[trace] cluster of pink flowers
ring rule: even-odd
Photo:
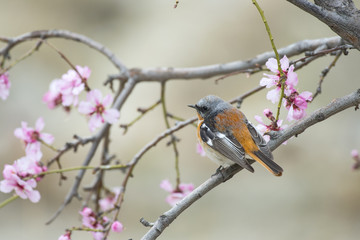
[[[82,211],[78,212],[82,217],[82,225],[87,228],[92,229],[98,231],[90,231],[92,235],[95,240],[100,240],[104,239],[105,234],[104,232],[106,228],[110,221],[107,217],[97,217],[95,213],[92,209],[88,207],[84,207]],[[115,232],[119,233],[123,231],[123,226],[119,221],[115,221],[111,226],[111,230]],[[71,240],[71,231],[67,231],[67,232],[59,237],[58,240]]]
[[[308,102],[312,100],[312,93],[307,91],[300,93],[294,88],[298,83],[298,77],[294,70],[294,65],[289,66],[289,60],[285,55],[280,61],[282,70],[286,78],[284,88],[284,105],[288,111],[287,121],[297,120],[301,119],[306,115],[305,110],[307,108]],[[267,68],[276,75],[264,74],[266,76],[260,80],[260,85],[269,88],[275,86],[275,89],[268,91],[267,98],[273,103],[277,103],[280,99],[281,87],[281,78],[276,59],[270,58],[266,63]]]
[[[102,240],[105,234],[104,233],[106,227],[110,222],[110,221],[106,216],[102,217],[98,217],[93,211],[92,209],[88,207],[84,207],[82,211],[79,212],[82,217],[82,222],[83,226],[92,229],[97,230],[99,231],[95,231],[91,232],[92,235],[95,240]],[[116,221],[112,223],[111,228],[112,231],[119,233],[123,231],[123,226],[120,221]],[[70,239],[70,235],[68,233],[63,234],[65,235],[60,236],[59,240],[60,240],[60,238],[67,234],[68,235],[68,239]]]
[[[28,127],[28,123],[26,122],[21,122],[21,128],[19,128],[15,129],[14,134],[15,136],[24,142],[25,146],[25,151],[27,156],[33,156],[35,160],[40,160],[41,156],[42,158],[42,153],[40,148],[42,142],[48,144],[52,144],[54,140],[54,137],[50,134],[41,132],[45,126],[43,118],[40,117],[36,122],[35,127],[35,129],[33,128]]]
[[[11,84],[9,80],[9,76],[7,72],[0,74],[0,97],[2,100],[6,100],[9,95],[9,91]]]
[[[179,184],[178,188],[173,188],[169,180],[166,179],[161,182],[160,187],[166,191],[170,193],[170,195],[166,198],[166,202],[172,206],[175,206],[177,202],[178,202],[194,190],[194,185],[192,184],[187,184],[183,183]]]
[[[60,105],[65,106],[63,107],[77,106],[78,102],[78,97],[81,92],[85,89],[85,85],[88,78],[90,77],[91,71],[87,66],[83,67],[79,66],[76,66],[76,71],[73,69],[68,70],[68,72],[62,75],[61,79],[56,79],[51,82],[49,90],[43,97],[43,101],[47,104],[50,109],[52,109]]]
[[[120,194],[121,190],[119,187],[115,187],[112,192],[107,193],[106,197],[103,198],[99,200],[99,205],[102,211],[104,211],[104,212],[114,208],[116,203],[116,201]]]
[[[285,55],[280,61],[281,68],[284,74],[284,95],[283,102],[284,106],[288,111],[287,120],[290,121],[297,120],[301,119],[306,116],[306,110],[308,106],[308,102],[312,101],[312,93],[307,91],[299,93],[295,88],[298,83],[298,77],[294,70],[294,65],[290,65],[289,60]],[[281,92],[282,81],[280,72],[278,68],[277,61],[275,58],[271,58],[266,62],[266,66],[273,74],[264,74],[264,77],[260,81],[260,85],[268,88],[275,87],[267,93],[267,99],[274,103],[274,104],[280,100]],[[267,109],[263,112],[267,118],[271,120],[271,124],[267,125],[262,122],[261,117],[257,116],[254,118],[260,123],[257,127],[260,132],[264,133],[270,131],[278,131],[283,129],[284,127],[281,128],[282,121],[280,119],[276,122],[271,111]]]
[[[36,127],[31,129],[25,121],[21,123],[22,127],[15,130],[14,135],[25,143],[25,156],[17,160],[11,165],[6,164],[3,171],[4,180],[0,181],[0,192],[8,193],[14,190],[16,195],[24,199],[28,199],[33,202],[38,202],[40,199],[40,193],[34,189],[37,185],[37,181],[41,181],[41,177],[36,177],[34,180],[34,176],[46,171],[47,171],[47,168],[41,164],[40,160],[42,156],[41,147],[41,143],[52,144],[54,137],[50,134],[41,132],[44,127],[44,122],[42,118],[39,118],[36,122]]]
[[[109,94],[103,98],[101,92],[96,89],[91,91],[88,89],[87,97],[86,101],[81,101],[79,104],[79,96],[87,87],[87,80],[90,76],[91,70],[87,67],[76,66],[76,72],[74,69],[70,69],[67,73],[63,75],[61,79],[56,79],[51,82],[48,92],[44,95],[43,100],[51,110],[58,106],[63,106],[66,111],[70,111],[71,106],[78,107],[78,111],[89,118],[88,126],[91,132],[95,131],[99,127],[106,122],[112,124],[117,121],[120,115],[119,111],[116,109],[110,108],[114,98]]]
[[[259,123],[256,127],[259,132],[263,134],[272,131],[279,131],[284,129],[288,126],[286,125],[282,126],[283,120],[280,120],[280,119],[276,121],[275,117],[273,115],[272,111],[269,109],[265,109],[263,113],[270,121],[271,123],[267,125],[267,124],[264,123],[261,117],[257,115],[255,116],[255,120],[259,122]],[[270,140],[270,136],[268,135],[263,135],[264,139],[268,142]]]

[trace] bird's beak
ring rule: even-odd
[[[187,106],[195,109],[196,109],[196,105],[190,104]]]

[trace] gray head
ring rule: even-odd
[[[209,95],[201,99],[194,105],[187,105],[190,107],[195,108],[201,117],[204,118],[208,117],[210,115],[215,114],[226,109],[233,108],[230,104],[218,97],[213,95]]]

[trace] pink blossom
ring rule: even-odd
[[[357,149],[353,149],[351,152],[351,156],[355,159],[358,159],[359,157],[359,153]]]
[[[82,217],[82,223],[85,227],[92,228],[96,222],[96,216],[92,209],[88,207],[84,207],[82,211],[79,212]]]
[[[123,231],[123,226],[121,222],[117,221],[115,221],[111,226],[111,230],[115,232],[119,233]]]
[[[171,184],[169,180],[166,179],[161,182],[160,187],[166,191],[170,193],[170,195],[166,198],[166,202],[172,206],[175,206],[177,202],[178,202],[194,190],[194,185],[192,184],[185,184],[183,183],[179,184],[178,189],[174,189]]]
[[[287,119],[288,121],[297,120],[301,119],[306,116],[306,112],[305,111],[308,105],[308,102],[312,100],[312,93],[307,91],[305,91],[300,94],[295,90],[293,90],[293,92],[288,96],[284,102],[284,105],[289,112],[288,113]]]
[[[98,219],[95,213],[94,213],[92,209],[88,207],[84,207],[82,211],[79,212],[82,217],[82,223],[85,227],[98,230],[104,230],[106,225],[108,225],[109,221],[109,219],[105,217],[98,217]],[[102,240],[104,236],[104,232],[91,232],[92,235],[95,240]]]
[[[59,237],[58,240],[71,240],[71,232],[69,231]]]
[[[27,198],[32,202],[38,202],[40,199],[40,193],[36,190],[32,189],[35,188],[37,184],[35,179],[31,179],[25,180],[23,179],[24,175],[27,176],[26,172],[21,172],[21,170],[17,169],[18,166],[14,164],[15,165],[10,165],[6,164],[3,171],[3,175],[4,179],[0,183],[0,191],[6,193],[8,193],[14,190],[17,195],[21,198],[23,199],[27,199]]]
[[[121,191],[121,188],[115,188],[114,187],[113,192],[108,193],[106,197],[99,200],[99,205],[102,211],[107,211],[115,207],[116,200],[118,197]]]
[[[267,93],[267,99],[274,103],[279,101],[281,89],[280,73],[278,69],[277,60],[274,58],[270,58],[266,63],[267,68],[272,72],[277,75],[265,74],[264,73],[264,77],[260,81],[260,85],[269,88],[275,86],[277,87]],[[282,70],[286,77],[285,84],[284,92],[285,96],[290,95],[292,90],[298,83],[298,79],[297,75],[294,71],[294,65],[289,66],[289,60],[285,55],[280,61]]]
[[[9,80],[9,76],[8,72],[6,72],[0,75],[0,98],[2,98],[2,100],[6,100],[9,95],[9,91],[11,84]]]
[[[88,125],[90,130],[92,132],[106,122],[112,124],[117,121],[120,115],[119,111],[117,109],[109,108],[112,104],[113,98],[110,94],[106,95],[103,99],[102,94],[99,90],[96,89],[91,91],[87,95],[87,101],[80,102],[78,110],[81,113],[89,116],[90,118]]]
[[[267,142],[270,140],[270,136],[264,133],[268,133],[271,131],[279,131],[284,129],[288,126],[286,125],[285,124],[282,128],[281,126],[283,122],[283,120],[277,120],[275,125],[275,118],[273,115],[272,111],[270,109],[266,109],[264,110],[264,114],[269,120],[270,118],[271,123],[269,124],[268,125],[263,122],[261,117],[257,115],[254,117],[257,122],[259,122],[259,123],[256,127],[258,131],[262,134],[266,142]]]
[[[63,79],[56,79],[51,82],[49,87],[49,91],[44,95],[42,100],[46,103],[49,109],[53,109],[57,106],[61,105],[63,101],[62,99],[62,95],[60,91],[61,90],[60,88],[62,84]]]
[[[43,142],[49,145],[53,143],[54,139],[54,137],[50,134],[41,132],[43,129],[45,125],[42,117],[38,118],[35,125],[35,129],[28,127],[28,123],[26,122],[22,122],[21,125],[23,127],[15,129],[14,134],[16,137],[24,141],[25,145],[25,150],[27,155],[34,155],[36,159],[41,160],[39,159],[43,156],[42,155],[40,148],[41,142]]]
[[[207,155],[206,154],[200,143],[197,143],[196,148],[196,150],[199,155],[203,157]]]
[[[15,161],[13,165],[15,168],[17,172],[17,173],[21,178],[30,177],[47,171],[47,167],[45,166],[41,166],[40,162],[32,155],[27,155]],[[42,178],[40,177],[36,179],[38,181]]]
[[[83,67],[79,66],[76,66],[76,71],[73,69],[68,70],[67,74],[63,74],[61,81],[59,83],[60,92],[62,95],[62,102],[63,106],[68,106],[72,105],[76,106],[78,102],[78,95],[85,89],[85,85],[88,78],[90,77],[91,71],[87,66]],[[78,75],[80,74],[81,76]]]

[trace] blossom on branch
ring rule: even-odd
[[[111,225],[111,229],[114,233],[115,232],[119,233],[123,231],[123,226],[121,222],[117,221],[116,221]]]
[[[92,231],[91,234],[92,234],[94,239],[96,240],[100,240],[104,239],[106,226],[110,223],[110,220],[105,216],[97,216],[93,211],[92,209],[88,207],[84,207],[82,211],[79,212],[82,217],[82,223],[85,227],[96,230],[100,230],[98,231]],[[118,233],[122,231],[123,230],[123,226],[119,221],[115,221],[111,226],[111,230]]]
[[[308,101],[309,103],[312,99],[312,93],[308,91],[305,91],[300,94],[295,90],[293,90],[293,91],[289,96],[285,97],[284,105],[288,112],[287,120],[290,121],[295,120],[299,120],[306,116],[306,114],[305,110],[306,110],[308,106]]]
[[[270,136],[267,134],[265,133],[269,133],[271,131],[279,131],[284,129],[288,126],[287,125],[281,126],[283,122],[283,120],[280,120],[280,119],[275,122],[275,118],[273,115],[272,111],[269,109],[265,109],[263,113],[271,122],[269,125],[265,124],[260,116],[256,115],[255,117],[254,115],[255,120],[259,123],[256,127],[256,128],[263,136],[266,142],[267,142],[270,140]]]
[[[58,240],[71,240],[71,233],[72,232],[68,231],[67,232],[59,237]]]
[[[87,85],[87,79],[90,77],[91,71],[87,66],[83,67],[79,66],[76,66],[76,71],[73,69],[68,70],[68,72],[62,75],[61,79],[56,79],[51,82],[49,87],[49,91],[45,93],[42,100],[47,104],[50,109],[54,109],[56,106],[63,105],[66,111],[69,111],[71,105],[77,106],[78,102],[78,95],[84,90]]]
[[[9,74],[7,72],[0,74],[0,97],[2,100],[6,100],[9,95],[9,91],[11,84],[9,80]]]
[[[289,60],[285,55],[280,61],[281,68],[284,74],[283,80],[280,72],[278,68],[277,60],[274,58],[270,58],[266,63],[267,68],[276,75],[266,74],[260,81],[260,85],[269,88],[275,86],[275,89],[271,90],[267,93],[267,99],[274,103],[278,102],[280,100],[282,88],[283,83],[284,90],[283,94],[284,106],[288,111],[287,121],[289,121],[302,119],[306,114],[305,111],[308,106],[308,102],[312,101],[312,92],[305,91],[300,94],[295,88],[298,83],[298,77],[294,70],[294,65],[290,65]],[[271,122],[276,125],[274,121]]]
[[[105,229],[104,226],[109,220],[107,217],[97,218],[96,214],[94,213],[92,209],[88,207],[84,207],[82,211],[79,212],[82,217],[82,223],[85,227],[98,230],[103,230]],[[101,232],[94,231],[90,233],[93,235],[93,236],[95,240],[102,240],[104,236],[104,234],[105,233]]]
[[[280,98],[281,90],[281,75],[278,69],[277,60],[274,58],[270,58],[266,63],[267,68],[276,75],[266,74],[264,72],[264,76],[260,81],[260,86],[266,86],[268,88],[275,86],[277,87],[275,89],[271,90],[267,93],[267,99],[274,103],[278,102]],[[284,91],[285,96],[289,96],[291,93],[293,88],[297,85],[298,81],[298,77],[294,70],[294,65],[289,66],[289,59],[285,56],[280,60],[281,68],[286,78],[285,82]]]
[[[121,191],[121,188],[118,187],[113,189],[113,192],[110,192],[105,195],[107,196],[99,200],[99,205],[102,211],[107,211],[114,208],[116,203],[116,201]]]
[[[19,128],[15,129],[14,134],[16,137],[24,141],[25,145],[25,149],[26,155],[33,155],[35,159],[39,160],[42,156],[42,153],[40,149],[41,143],[45,143],[49,145],[53,143],[54,139],[54,138],[51,134],[47,133],[43,133],[41,132],[43,129],[45,125],[44,121],[42,117],[38,118],[35,125],[35,129],[28,127],[28,123],[23,121],[22,123],[21,121],[21,128]]]
[[[62,105],[63,101],[60,87],[62,83],[62,79],[56,79],[51,82],[49,87],[49,91],[45,93],[42,100],[46,103],[49,109],[53,109],[58,106],[61,105]],[[69,110],[68,106],[67,108],[64,108],[68,111]]]
[[[40,199],[40,193],[33,189],[37,186],[37,182],[42,178],[40,177],[34,179],[33,176],[40,173],[47,171],[46,167],[41,166],[37,160],[30,157],[30,156],[26,156],[15,161],[13,165],[5,165],[3,172],[4,179],[0,183],[0,192],[8,193],[14,190],[19,197],[23,199],[28,199],[32,202],[38,202]]]
[[[91,91],[87,95],[87,101],[83,101],[79,103],[78,111],[83,114],[87,115],[90,118],[88,124],[89,128],[91,132],[95,131],[96,129],[106,122],[112,124],[116,122],[120,116],[119,110],[113,108],[109,108],[113,101],[113,97],[109,94],[103,98],[102,93],[96,89]]]
[[[78,102],[78,96],[85,88],[86,82],[89,77],[90,77],[91,71],[87,66],[83,67],[79,66],[76,66],[76,71],[73,69],[68,70],[68,72],[62,76],[62,80],[60,83],[60,91],[62,95],[62,103],[64,106],[68,106],[72,105],[77,106]],[[78,75],[80,74],[81,76]]]
[[[169,180],[166,179],[161,182],[160,187],[166,191],[170,193],[170,195],[166,198],[166,202],[172,206],[175,206],[177,202],[184,198],[186,196],[194,190],[194,186],[193,184],[189,184],[181,183],[179,184],[178,188],[173,188]]]

